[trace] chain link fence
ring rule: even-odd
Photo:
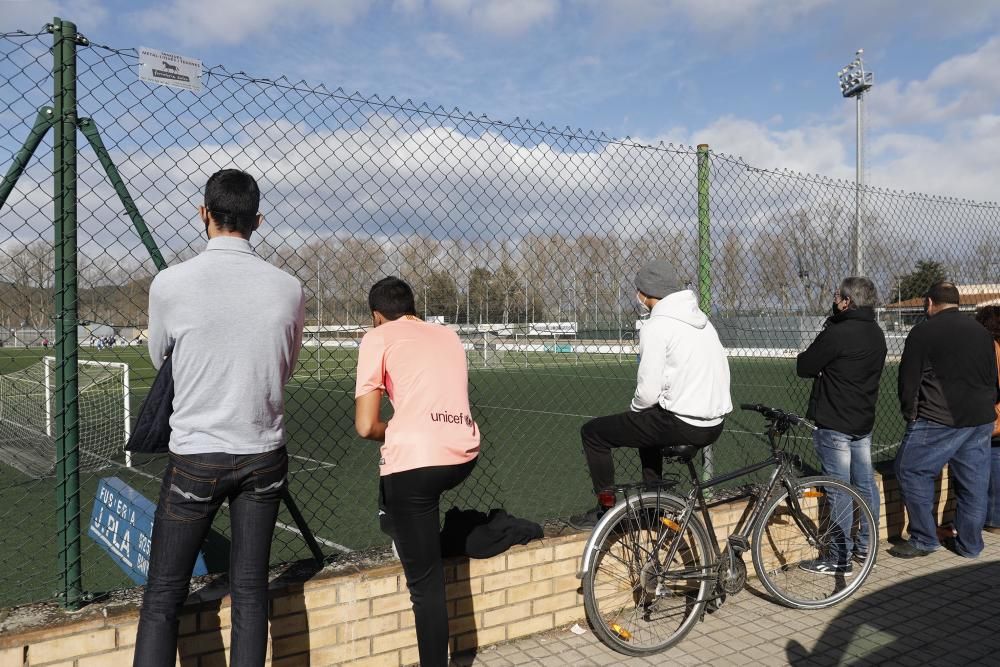
[[[60,31],[0,34],[0,168],[8,171],[0,207],[0,518],[0,604],[7,605],[125,587],[129,581],[86,533],[99,478],[115,476],[155,500],[164,459],[126,460],[120,445],[154,375],[145,346],[148,288],[159,266],[179,263],[204,248],[204,230],[195,212],[208,176],[222,167],[244,168],[260,182],[265,224],[251,241],[259,255],[301,279],[308,296],[304,348],[286,396],[292,494],[326,555],[386,544],[376,522],[377,446],[359,439],[353,431],[353,377],[357,345],[371,319],[365,304],[369,285],[386,274],[400,275],[414,287],[421,315],[456,328],[468,349],[473,407],[483,435],[482,459],[474,475],[443,503],[484,510],[502,506],[514,514],[545,522],[587,508],[592,502],[578,431],[587,418],[626,409],[635,386],[637,314],[632,277],[643,261],[663,257],[675,263],[701,297],[730,353],[734,402],[759,402],[804,412],[810,383],[794,376],[794,356],[819,332],[835,288],[849,271],[856,188],[850,182],[756,167],[705,148],[646,144],[518,121],[501,122],[457,110],[318,87],[290,79],[266,80],[220,66],[206,67],[199,93],[140,82],[137,51],[96,45]],[[864,273],[874,279],[883,302],[878,315],[891,341],[875,433],[876,460],[890,460],[903,430],[895,400],[896,356],[919,308],[900,287],[919,259],[931,261],[971,294],[995,294],[1000,253],[1000,211],[996,205],[867,188],[861,194]],[[765,455],[758,420],[737,411],[708,459],[719,474]],[[293,516],[283,509],[272,555],[275,564],[310,556]],[[80,130],[74,195],[68,173],[58,162],[70,139],[44,130],[70,122]],[[227,519],[224,510],[205,549],[209,571],[226,569]],[[52,94],[73,74],[58,52],[75,43],[77,116]],[[618,480],[638,479],[637,456],[620,452]],[[69,231],[57,207],[68,196],[76,198],[77,218]],[[83,572],[82,587],[67,591],[63,572],[75,565]],[[59,447],[61,432],[78,434],[78,454]],[[816,464],[805,434],[795,444],[808,466]],[[79,504],[66,493],[71,474],[79,474]],[[78,388],[67,384],[67,363],[78,368]],[[75,294],[57,268],[76,273]],[[28,154],[24,143],[40,133],[37,150]],[[52,403],[60,390],[68,403]]]

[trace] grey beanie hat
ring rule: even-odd
[[[635,279],[635,287],[644,294],[653,298],[660,299],[672,293],[685,289],[685,285],[680,279],[674,266],[665,260],[654,260],[644,265],[637,273]]]

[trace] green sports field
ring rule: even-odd
[[[587,418],[626,409],[634,387],[636,360],[633,355],[566,353],[562,352],[514,353],[484,357],[476,351],[470,355],[470,386],[473,408],[483,436],[482,457],[471,479],[445,500],[443,510],[453,505],[483,509],[503,507],[515,515],[542,521],[575,513],[592,503],[578,432]],[[373,546],[388,541],[377,529],[376,508],[378,445],[358,438],[353,432],[353,397],[355,354],[352,349],[305,347],[287,392],[288,446],[291,459],[291,490],[327,554]],[[0,519],[5,526],[0,555],[0,606],[52,597],[57,588],[55,491],[53,479],[32,480],[8,465],[0,465]],[[731,358],[734,403],[757,402],[803,412],[810,383],[794,378],[794,360],[778,358]],[[715,471],[721,473],[766,455],[759,415],[737,411],[727,421],[727,431],[714,447]],[[82,524],[85,530],[99,477],[116,475],[155,502],[164,458],[142,460],[127,469],[119,456],[105,470],[82,474]],[[875,439],[876,459],[890,459],[903,431],[895,400],[896,367],[890,364],[884,374]],[[131,406],[136,412],[155,374],[143,347],[102,350],[82,349],[81,358],[129,363],[131,371]],[[130,586],[130,582],[86,534],[83,539],[84,583],[89,592]],[[308,552],[283,509],[274,545],[273,562],[308,557]],[[206,551],[211,570],[226,568],[228,516],[222,511]],[[1,349],[0,372],[7,373],[36,363],[43,355],[42,349]],[[639,469],[633,452],[620,451],[618,481],[635,480]],[[815,465],[807,432],[800,433],[792,445],[808,465]]]

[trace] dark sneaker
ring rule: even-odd
[[[833,561],[817,559],[804,561],[799,565],[799,569],[814,574],[821,574],[834,576],[839,575],[847,577],[851,576],[853,572],[853,567],[849,562],[845,564],[839,564]]]
[[[905,543],[898,544],[889,549],[889,554],[895,557],[907,559],[927,556],[933,553],[933,550],[925,550],[914,546],[908,542],[903,542]]]
[[[568,521],[570,526],[578,530],[592,530],[596,525],[606,511],[603,507],[598,507],[581,514],[571,516]]]

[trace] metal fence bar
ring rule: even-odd
[[[50,107],[43,107],[39,111],[31,130],[22,147],[15,156],[11,165],[0,186],[0,209],[2,209],[7,199],[45,135],[52,126],[54,110]]]
[[[711,156],[709,144],[699,144],[697,148],[698,238],[698,286],[699,306],[706,315],[712,315],[711,251],[711,231],[710,208],[711,186],[710,163]],[[702,480],[713,478],[715,468],[714,455],[714,445],[702,449]],[[715,492],[712,488],[705,492],[709,497]]]
[[[711,234],[710,211],[710,150],[708,144],[700,144],[697,148],[698,237],[698,287],[699,305],[702,311],[707,314],[711,314],[712,285],[711,280]]]
[[[62,64],[62,23],[57,17],[48,28],[53,35],[52,56],[52,71],[54,116],[53,151],[53,256],[54,272],[53,289],[55,336],[55,353],[53,399],[55,450],[55,499],[56,505],[55,524],[56,544],[58,563],[58,585],[57,594],[66,605],[70,597],[71,587],[68,574],[68,550],[67,477],[65,443],[65,360],[67,355],[62,320],[65,293],[63,288],[65,268],[63,238],[64,214],[63,181],[65,176],[63,155],[65,150],[63,114],[65,69]]]
[[[63,580],[61,592],[65,606],[76,608],[83,598],[80,519],[79,436],[77,309],[77,152],[76,141],[77,109],[76,48],[78,36],[75,23],[58,19],[53,22],[55,101],[54,172],[58,175],[57,188],[54,192],[56,224],[55,258],[56,270],[56,368],[55,407],[56,421],[57,501],[59,505],[60,562]]]
[[[80,130],[88,140],[98,158],[131,220],[136,231],[149,254],[157,270],[165,269],[167,265],[154,239],[133,200],[117,168],[102,141],[97,125],[89,118],[80,118],[79,123]]]

